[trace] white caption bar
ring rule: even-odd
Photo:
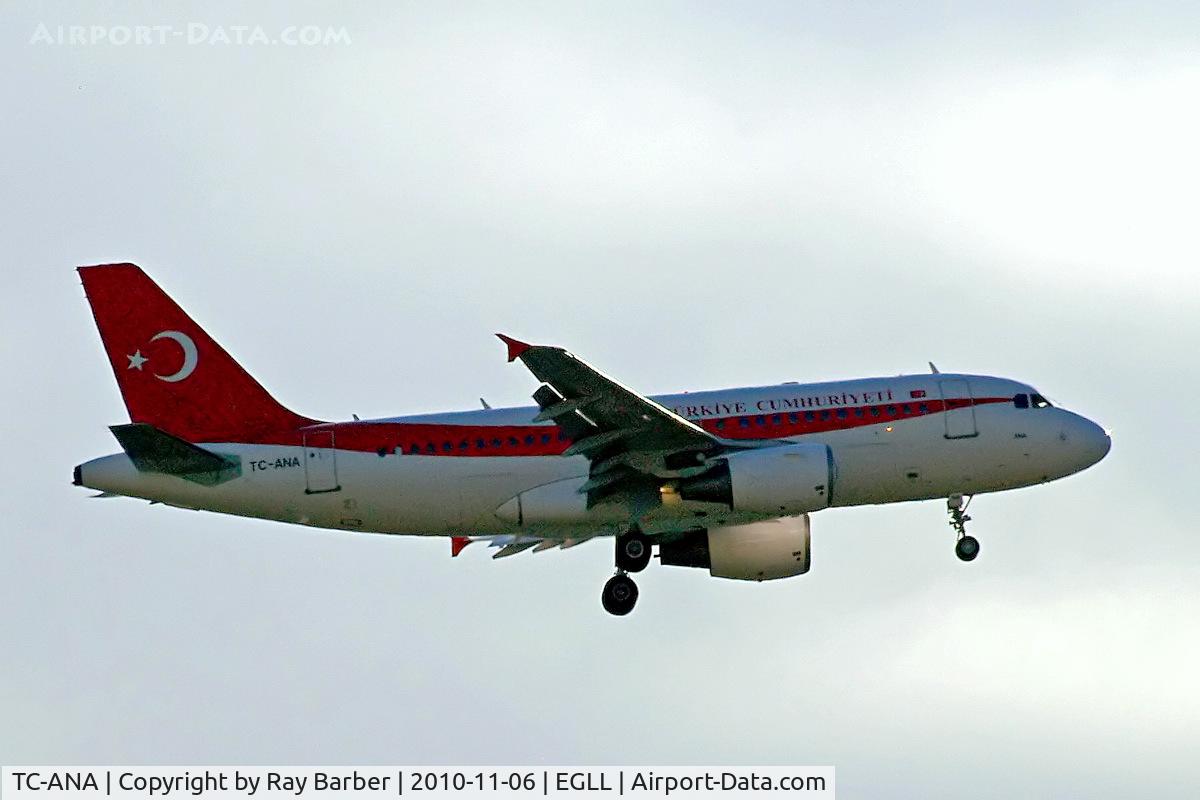
[[[124,800],[226,800],[303,798],[318,800],[401,797],[425,800],[479,796],[488,800],[531,800],[538,797],[561,798],[589,796],[596,799],[625,797],[648,800],[655,798],[782,798],[835,798],[835,771],[832,766],[808,767],[412,767],[108,767],[3,767],[0,794],[2,800],[65,800],[69,798],[115,797]]]

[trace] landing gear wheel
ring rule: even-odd
[[[602,594],[602,605],[611,615],[622,616],[629,614],[633,609],[638,598],[638,590],[634,581],[627,574],[619,573],[608,580],[604,587]]]
[[[616,538],[616,567],[621,570],[635,573],[644,570],[650,561],[652,548],[649,538],[636,529]]]
[[[957,557],[964,562],[968,562],[973,560],[978,556],[980,549],[980,542],[974,537],[969,535],[965,535],[956,542],[955,550]]]
[[[964,562],[972,561],[978,556],[980,549],[980,543],[976,538],[966,533],[966,523],[972,519],[966,512],[972,498],[969,496],[965,498],[960,494],[954,494],[947,499],[947,510],[950,516],[950,525],[958,535],[955,550],[957,557]]]

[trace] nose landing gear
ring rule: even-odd
[[[947,509],[951,519],[949,525],[959,534],[955,547],[955,553],[960,560],[967,562],[974,560],[978,556],[980,549],[980,543],[976,538],[966,533],[966,524],[972,518],[965,513],[971,501],[970,495],[965,500],[962,494],[954,494],[947,499]]]

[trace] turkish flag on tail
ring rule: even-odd
[[[78,268],[99,332],[132,422],[149,424],[191,442],[249,441],[264,433],[296,429],[316,422],[285,409],[136,265],[125,263]]]

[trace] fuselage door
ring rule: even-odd
[[[336,452],[334,448],[334,430],[305,431],[303,442],[306,483],[306,493],[310,494],[337,491],[341,488],[338,482],[336,459]]]
[[[961,379],[946,379],[938,382],[945,407],[944,415],[945,421],[945,438],[952,439],[973,437],[978,435],[973,398],[968,381]]]

